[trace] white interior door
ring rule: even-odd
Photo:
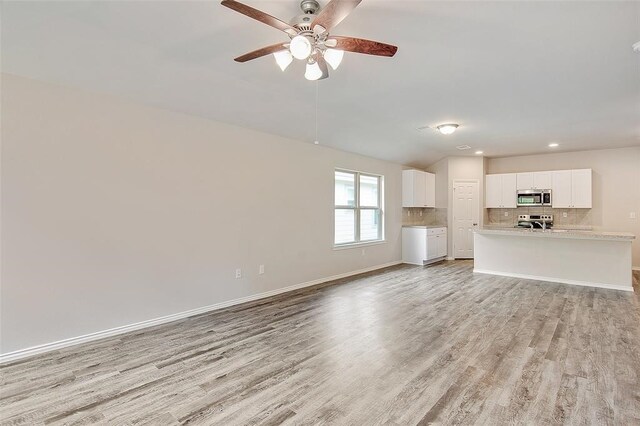
[[[473,233],[474,229],[478,227],[479,223],[479,183],[475,180],[454,180],[453,226],[454,233],[453,238],[453,254],[455,258],[474,258],[473,242],[474,238]]]

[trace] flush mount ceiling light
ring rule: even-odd
[[[632,46],[634,51],[638,53],[640,53],[640,41],[637,42]]]
[[[329,74],[327,64],[335,71],[340,64],[345,51],[371,55],[391,57],[395,55],[397,47],[392,45],[368,40],[349,37],[330,35],[330,31],[352,12],[362,0],[330,0],[322,10],[317,0],[300,0],[300,7],[303,15],[296,16],[288,23],[280,20],[261,11],[233,0],[222,0],[222,5],[263,23],[285,32],[291,40],[287,43],[280,43],[265,47],[235,58],[236,62],[244,62],[261,57],[273,54],[276,62],[283,72],[290,65],[294,58],[301,61],[306,61],[305,77],[309,80],[317,80],[327,78]]]
[[[483,151],[480,150],[475,152],[476,155],[480,155],[483,154]]]
[[[445,135],[449,135],[455,132],[456,130],[459,126],[458,124],[450,123],[446,123],[448,124],[443,124],[436,126],[436,128],[441,134]]]
[[[559,144],[557,143],[550,143],[548,146],[551,148],[555,148],[559,146]]]
[[[471,149],[471,147],[467,145],[462,145],[455,147],[459,150],[466,150]]]

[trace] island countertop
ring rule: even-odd
[[[401,227],[406,228],[413,228],[430,229],[441,228],[445,228],[448,226],[444,225],[404,225]]]
[[[514,277],[538,281],[545,281],[628,291],[633,291],[632,280],[632,246],[635,236],[631,233],[567,229],[544,230],[540,229],[483,227],[474,232],[474,272]]]
[[[611,232],[587,230],[567,229],[552,229],[548,230],[520,228],[494,227],[490,226],[475,230],[476,233],[484,235],[506,235],[526,237],[554,238],[573,239],[606,240],[624,241],[626,240],[631,241],[636,238],[634,234],[622,232]]]

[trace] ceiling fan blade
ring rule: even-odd
[[[222,0],[220,4],[263,23],[283,31],[293,36],[297,35],[298,31],[290,25],[278,19],[259,10],[233,0]]]
[[[338,49],[346,51],[372,55],[393,57],[397,51],[397,46],[387,44],[375,41],[350,37],[336,36],[330,36],[329,41],[333,39],[337,41],[334,48],[332,45],[332,48]],[[328,46],[334,43],[327,43]]]
[[[237,62],[245,62],[283,50],[286,50],[285,44],[281,43],[268,46],[262,48],[248,53],[233,59]]]
[[[362,0],[331,0],[320,12],[311,24],[311,28],[317,33],[322,33],[331,29],[337,25],[350,14],[353,9],[355,9]],[[317,26],[323,27],[318,31],[315,27]]]
[[[318,55],[316,59],[317,62],[319,67],[322,72],[322,76],[317,80],[322,80],[327,78],[329,77],[329,73],[328,66],[323,56],[322,55]]]

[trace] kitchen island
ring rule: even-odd
[[[518,228],[489,228],[476,230],[474,236],[474,272],[553,282],[629,291],[633,291],[632,282],[632,241],[636,236],[628,233],[569,230],[533,230]]]

